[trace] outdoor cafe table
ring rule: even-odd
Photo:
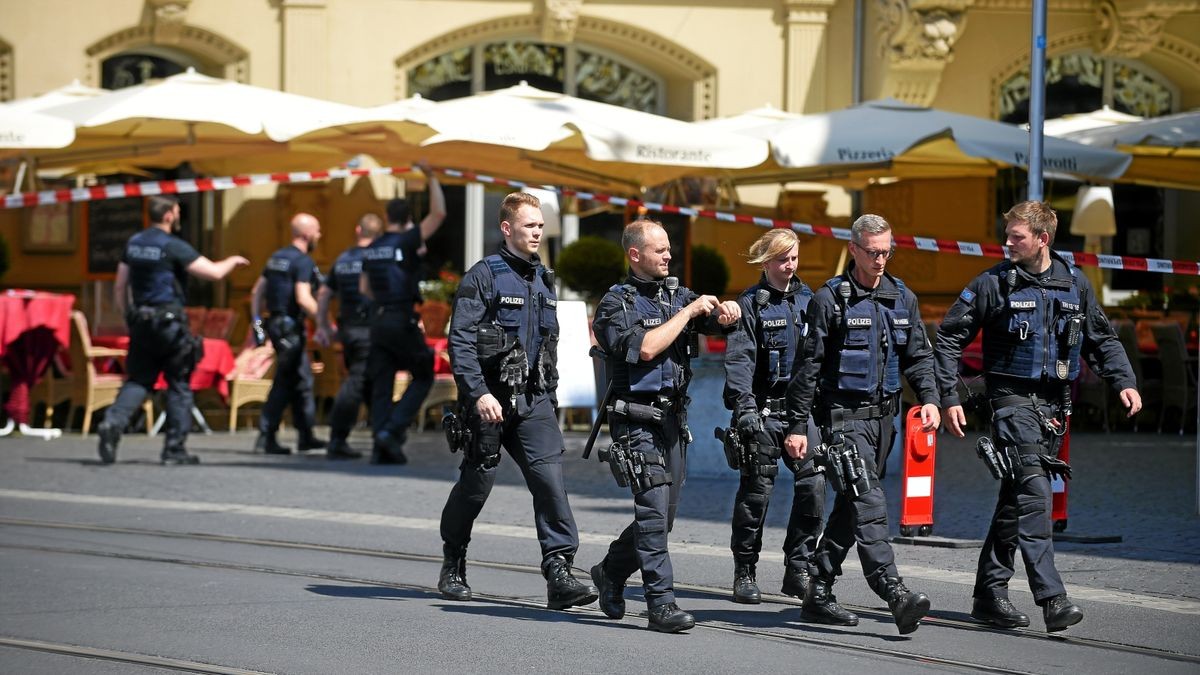
[[[55,438],[62,434],[60,430],[37,430],[28,426],[30,411],[30,391],[45,373],[59,349],[70,342],[70,317],[76,296],[24,290],[8,290],[0,294],[0,357],[10,372],[11,390],[5,409],[9,419],[5,427],[0,430],[0,435],[10,434],[14,426],[19,424],[22,434]]]
[[[234,368],[234,355],[231,347],[226,341],[212,338],[203,338],[204,352],[203,356],[190,377],[191,390],[196,391],[215,388],[222,399],[228,399],[229,387],[226,377]],[[92,336],[92,343],[97,346],[128,350],[130,340],[129,336],[111,335],[109,336]],[[160,375],[155,385],[156,390],[166,389],[165,379]]]

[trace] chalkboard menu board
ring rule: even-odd
[[[92,277],[101,277],[115,274],[128,239],[144,227],[143,198],[124,198],[91,201],[87,203],[86,235],[87,249],[87,276]]]

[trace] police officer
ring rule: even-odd
[[[610,288],[597,307],[592,327],[600,350],[604,353],[611,389],[606,406],[613,445],[600,457],[609,462],[619,484],[632,488],[636,517],[610,545],[606,557],[591,569],[591,576],[600,593],[600,608],[609,618],[621,618],[626,610],[623,595],[626,579],[640,568],[649,614],[649,628],[663,632],[680,632],[694,627],[694,617],[676,605],[668,541],[686,471],[684,456],[691,439],[686,423],[687,389],[691,375],[690,360],[697,350],[693,340],[698,331],[709,333],[727,332],[742,315],[737,301],[720,302],[712,295],[699,296],[669,277],[670,243],[664,227],[655,221],[639,219],[624,227],[621,244],[628,257],[630,274],[624,283]]]
[[[347,438],[358,416],[368,379],[366,372],[370,347],[369,302],[360,292],[359,284],[362,268],[363,251],[382,233],[383,220],[373,212],[362,215],[355,227],[356,245],[343,252],[335,261],[327,283],[318,291],[318,318],[321,325],[316,336],[317,342],[327,347],[335,333],[343,348],[343,359],[347,374],[334,401],[330,424],[331,428],[327,456],[330,460],[357,459],[362,455],[348,445]],[[336,329],[329,321],[329,303],[336,293],[339,303],[339,314]]]
[[[310,255],[321,235],[320,225],[315,216],[299,212],[290,222],[292,242],[275,252],[268,260],[252,291],[251,308],[257,340],[261,340],[263,325],[259,312],[264,303],[271,315],[264,326],[275,350],[275,370],[274,379],[260,418],[260,432],[254,448],[267,454],[289,454],[291,449],[278,443],[277,432],[285,408],[290,405],[294,424],[298,432],[298,451],[326,448],[326,443],[313,435],[315,412],[312,371],[306,348],[305,315],[317,317],[318,307],[313,290],[321,285],[321,275]]]
[[[100,459],[105,464],[114,463],[121,434],[161,373],[167,382],[166,413],[166,436],[161,458],[162,464],[196,464],[199,460],[184,449],[193,403],[189,377],[202,354],[202,342],[191,335],[183,307],[185,300],[184,289],[188,274],[210,281],[221,280],[235,268],[249,264],[247,259],[237,255],[215,262],[201,255],[186,242],[176,236],[180,227],[180,210],[177,199],[171,196],[153,196],[147,201],[151,226],[130,238],[118,267],[114,290],[115,306],[125,317],[130,332],[130,344],[126,362],[128,377],[98,428]]]
[[[446,217],[445,201],[440,184],[428,166],[423,163],[420,167],[429,179],[430,210],[417,228],[412,225],[408,202],[403,199],[392,199],[387,206],[388,223],[383,234],[364,251],[360,290],[374,305],[370,328],[370,347],[368,369],[372,376],[370,416],[374,439],[371,461],[377,464],[403,464],[408,461],[402,450],[408,428],[433,384],[433,354],[427,345],[413,306],[419,295],[418,284],[421,272],[418,250],[436,232]],[[398,370],[408,370],[412,377],[400,400],[393,405],[395,375]]]
[[[1029,617],[1015,608],[1008,599],[1008,583],[1014,572],[1015,552],[1020,549],[1035,601],[1042,609],[1047,632],[1060,631],[1082,620],[1082,610],[1070,601],[1054,564],[1051,515],[1052,491],[1048,474],[1069,476],[1069,468],[1056,458],[1070,407],[1070,384],[1078,376],[1080,355],[1116,391],[1131,416],[1139,411],[1142,403],[1128,358],[1094,295],[1088,279],[1052,249],[1058,217],[1046,202],[1024,201],[1005,213],[1008,259],[975,277],[951,307],[938,331],[937,373],[949,430],[960,438],[964,436],[965,415],[956,388],[961,353],[982,328],[987,394],[993,414],[991,434],[995,449],[1013,458],[1013,472],[1001,479],[996,509],[978,563],[971,616],[986,623],[1007,628],[1029,626]]]
[[[541,568],[547,581],[548,609],[561,609],[588,604],[596,600],[597,590],[578,582],[570,572],[578,546],[578,532],[563,483],[561,460],[564,444],[555,413],[557,405],[557,344],[559,331],[552,273],[542,265],[538,254],[545,225],[538,198],[518,191],[503,198],[499,216],[504,242],[499,251],[472,266],[464,276],[454,300],[449,339],[449,354],[459,394],[457,421],[468,441],[451,443],[451,448],[465,450],[459,478],[450,493],[440,519],[445,556],[437,588],[446,599],[464,601],[472,598],[465,574],[465,557],[472,527],[494,485],[502,445],[521,469],[533,500],[535,523],[542,554]]]
[[[738,297],[742,315],[736,331],[729,336],[725,359],[725,404],[733,413],[732,429],[726,433],[738,436],[729,464],[736,464],[741,476],[733,510],[731,545],[735,563],[733,601],[757,605],[762,599],[756,580],[756,569],[766,516],[787,429],[786,392],[795,360],[806,331],[805,313],[813,293],[795,274],[798,258],[798,237],[793,230],[774,229],[761,236],[749,249],[749,263],[762,266],[762,279]],[[782,593],[804,599],[814,566],[814,556],[824,513],[825,482],[810,456],[802,461],[784,460],[794,477],[794,496],[784,544],[785,564]]]
[[[940,419],[932,350],[921,320],[915,295],[897,278],[884,271],[894,251],[890,225],[883,218],[868,214],[854,221],[848,246],[852,261],[845,273],[829,280],[815,294],[809,306],[808,335],[787,394],[791,428],[784,446],[791,457],[804,460],[809,452],[805,430],[811,411],[824,441],[821,460],[838,496],[817,552],[817,570],[802,608],[802,620],[837,625],[857,625],[858,617],[838,605],[830,589],[851,546],[856,543],[865,578],[874,592],[887,602],[901,635],[915,631],[930,605],[926,595],[909,591],[899,576],[888,539],[887,504],[878,474],[891,447],[903,373],[920,399],[923,431],[936,430]]]

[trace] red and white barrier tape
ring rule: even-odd
[[[374,175],[396,175],[411,172],[411,167],[381,167],[362,169],[339,168],[321,171],[241,175],[227,177],[169,180],[12,194],[4,197],[3,208],[10,209],[50,204],[169,194],[178,194],[225,190],[241,186],[296,183]],[[472,172],[449,169],[436,169],[449,177],[516,188],[533,187],[553,190],[563,195],[624,206],[642,207],[649,211],[703,217],[730,222],[747,223],[770,228],[789,228],[803,234],[849,240],[851,230],[847,229],[703,209],[695,209],[583,191],[539,185]],[[1062,255],[1078,266],[1085,266],[1173,274],[1200,275],[1200,262],[1062,251]],[[997,244],[984,244],[898,234],[893,234],[897,246],[917,250],[1002,259],[1006,257],[1005,247]]]

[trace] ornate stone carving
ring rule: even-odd
[[[1093,36],[1093,47],[1100,53],[1130,58],[1138,58],[1155,47],[1162,38],[1165,25],[1169,19],[1180,12],[1195,10],[1200,4],[1197,0],[1147,0],[1117,3],[1113,0],[1097,0],[1094,11],[1097,26]]]
[[[543,0],[541,35],[542,39],[547,42],[568,43],[573,41],[578,27],[583,0]]]
[[[13,63],[13,51],[10,45],[0,38],[0,102],[11,100],[14,96],[13,86],[14,82]]]
[[[882,96],[889,96],[918,105],[928,105],[936,95],[944,67],[953,59],[953,47],[965,29],[967,10],[976,0],[877,0],[878,11],[876,28],[879,53],[886,63]]]
[[[154,43],[173,45],[179,44],[186,21],[187,11],[191,0],[147,0],[147,15],[152,25]]]

